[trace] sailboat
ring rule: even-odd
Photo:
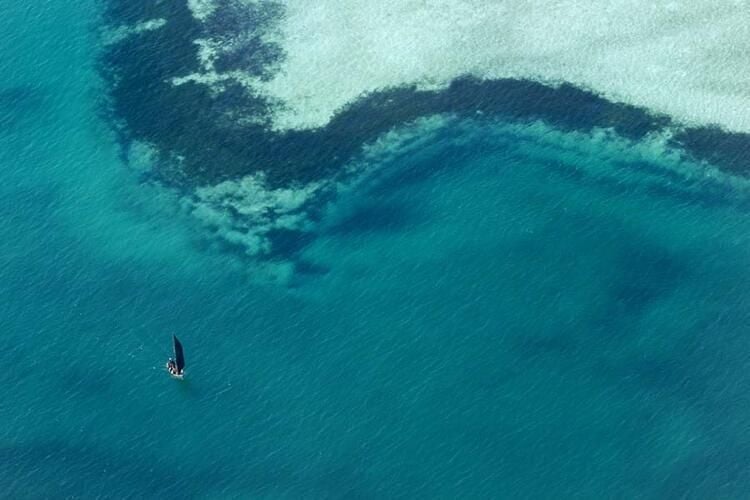
[[[182,379],[184,375],[185,359],[182,345],[175,335],[173,335],[173,340],[174,358],[169,359],[166,365],[168,371],[174,378]]]

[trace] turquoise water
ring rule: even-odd
[[[90,3],[29,5],[6,2],[0,26],[4,51],[0,57],[0,160],[2,167],[0,237],[3,337],[0,352],[0,489],[11,498],[174,498],[530,498],[743,497],[750,485],[748,314],[750,225],[743,182],[705,179],[705,171],[655,142],[630,142],[611,134],[560,132],[546,125],[460,119],[428,120],[401,129],[360,161],[372,172],[329,205],[309,244],[295,258],[312,271],[295,276],[288,261],[258,262],[215,249],[174,192],[145,183],[122,163],[113,132],[100,117],[103,89],[96,72],[98,10]],[[168,378],[163,369],[173,331],[187,347],[188,377],[182,384]],[[260,279],[279,272],[281,280]]]

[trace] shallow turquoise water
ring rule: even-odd
[[[424,129],[416,146],[388,146],[364,160],[374,173],[332,205],[302,259],[319,272],[276,285],[255,278],[267,267],[201,246],[202,232],[184,213],[175,195],[144,184],[121,164],[113,135],[97,114],[103,94],[94,70],[96,9],[86,2],[74,5],[7,6],[0,27],[3,35],[0,150],[2,168],[0,237],[3,343],[0,352],[0,488],[12,497],[157,497],[280,498],[724,497],[740,498],[750,485],[748,425],[748,250],[750,230],[742,185],[684,179],[697,168],[657,148],[604,135],[565,134],[545,126],[452,120]],[[188,351],[188,380],[180,385],[162,372],[171,332],[179,333]]]

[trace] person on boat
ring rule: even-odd
[[[175,375],[180,375],[176,363],[173,359],[170,358],[167,363],[167,368],[170,374]]]

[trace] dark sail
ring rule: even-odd
[[[185,366],[185,362],[182,344],[180,342],[177,337],[173,335],[175,362],[179,373],[181,373]]]

